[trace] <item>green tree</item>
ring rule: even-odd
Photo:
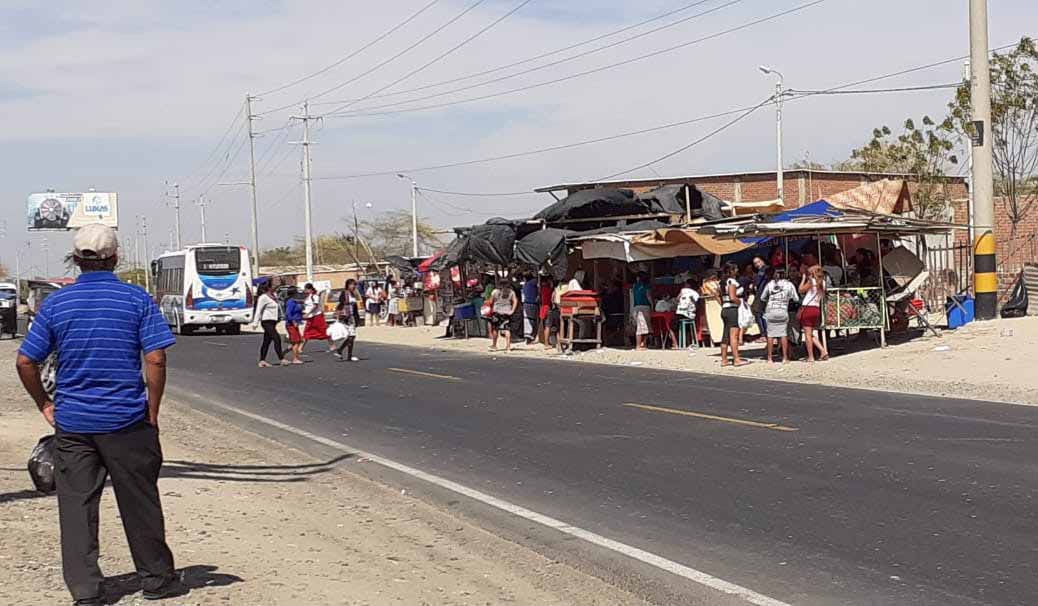
[[[921,217],[933,219],[941,216],[948,204],[947,178],[949,169],[960,162],[955,152],[957,137],[954,121],[950,117],[937,124],[929,117],[924,115],[919,128],[911,118],[905,121],[902,132],[895,134],[887,125],[874,129],[869,144],[852,151],[850,162],[844,164],[865,172],[896,173],[909,175],[917,184],[913,194],[913,201],[916,211]]]
[[[994,55],[991,62],[991,82],[992,88],[990,132],[984,134],[991,138],[996,194],[1006,198],[1008,217],[1015,233],[1018,224],[1033,211],[1038,201],[1038,107],[1038,47],[1032,39],[1025,36],[1011,52]],[[950,106],[952,118],[961,131],[973,135],[970,86],[967,82],[959,88]]]

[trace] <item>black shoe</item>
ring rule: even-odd
[[[179,574],[172,577],[159,587],[151,590],[145,589],[142,596],[146,600],[159,600],[174,597],[180,597],[188,594],[190,590],[182,583]]]
[[[98,597],[99,598],[94,598],[75,600],[72,606],[103,606],[105,602],[102,598]]]

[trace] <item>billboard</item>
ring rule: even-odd
[[[118,206],[116,193],[91,192],[83,193],[57,193],[50,192],[30,194],[27,201],[27,226],[29,230],[70,230],[94,223],[101,223],[113,228],[118,228]]]

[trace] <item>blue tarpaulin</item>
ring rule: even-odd
[[[800,208],[767,217],[767,223],[778,223],[794,221],[799,218],[818,217],[839,217],[845,214],[823,199]],[[767,237],[753,237],[751,238],[743,238],[739,240],[748,244],[763,244],[774,238]]]

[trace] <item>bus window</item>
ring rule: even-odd
[[[195,250],[195,262],[197,272],[202,275],[217,275],[238,274],[241,269],[241,249],[228,247],[224,248],[217,248],[203,248]]]

